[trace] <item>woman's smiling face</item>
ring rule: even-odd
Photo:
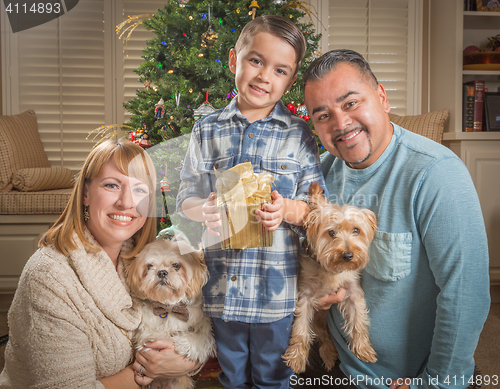
[[[148,214],[148,210],[150,189],[148,185],[136,178],[123,174],[118,167],[114,158],[111,158],[104,167],[99,177],[86,184],[83,198],[84,205],[88,206],[89,220],[85,223],[95,239],[107,253],[119,251],[123,243],[143,227]]]

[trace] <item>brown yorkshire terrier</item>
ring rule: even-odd
[[[299,292],[290,342],[283,358],[288,366],[298,374],[305,370],[311,345],[315,337],[318,337],[320,355],[328,371],[332,368],[337,358],[338,354],[328,329],[326,310],[317,310],[319,298],[332,293],[342,287],[346,290],[346,297],[337,306],[344,320],[344,328],[350,350],[361,360],[367,362],[376,362],[376,354],[369,340],[369,324],[368,311],[360,283],[360,273],[369,260],[368,249],[377,227],[375,214],[370,210],[347,205],[340,206],[331,204],[323,195],[323,191],[317,182],[311,185],[309,192],[311,210],[304,223],[307,230],[306,252],[301,253],[298,286]]]

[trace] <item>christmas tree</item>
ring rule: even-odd
[[[227,66],[230,49],[234,46],[241,30],[253,17],[263,14],[274,14],[286,17],[296,24],[304,34],[307,44],[307,50],[295,83],[282,100],[293,111],[305,117],[304,107],[299,108],[303,100],[302,89],[302,74],[318,53],[317,48],[320,35],[315,33],[311,19],[317,16],[300,1],[266,0],[252,1],[232,0],[170,0],[163,9],[159,9],[151,18],[142,21],[143,27],[154,32],[156,36],[147,42],[143,54],[144,61],[136,71],[145,88],[137,91],[137,97],[124,104],[132,116],[126,124],[135,130],[130,132],[130,138],[146,147],[163,144],[153,150],[154,160],[159,162],[159,180],[163,179],[164,194],[169,209],[174,209],[180,170],[194,122],[203,115],[226,106],[237,93],[234,84],[234,76]],[[169,225],[170,221],[166,218],[161,226]],[[181,220],[175,220],[173,224],[179,224]]]

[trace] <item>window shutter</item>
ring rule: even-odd
[[[13,113],[34,109],[37,115],[40,135],[50,162],[54,166],[62,166],[78,171],[93,145],[86,139],[88,132],[105,123],[106,119],[105,91],[108,86],[105,79],[105,31],[103,16],[103,0],[82,0],[75,8],[68,13],[50,22],[15,34],[17,56],[11,64],[11,71],[17,61],[17,71],[13,72],[18,82],[12,82],[12,87],[18,87],[12,95],[17,97],[17,101],[12,107]]]
[[[318,23],[318,32],[323,32],[322,47],[323,52],[335,49],[351,49],[360,53],[370,63],[372,70],[380,83],[385,87],[391,107],[391,112],[401,115],[416,114],[419,109],[414,102],[421,101],[415,97],[421,92],[418,83],[420,76],[414,66],[416,45],[415,40],[420,28],[418,7],[422,7],[419,0],[324,0],[310,2],[319,8],[321,20],[326,30]]]

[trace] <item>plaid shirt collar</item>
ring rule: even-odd
[[[272,120],[276,120],[284,123],[288,128],[291,124],[291,113],[281,100],[279,100],[268,117],[260,120],[263,122],[266,122]],[[220,121],[230,120],[235,115],[241,118],[244,118],[237,106],[237,95],[232,100],[229,105],[222,109],[222,111],[217,120]]]

